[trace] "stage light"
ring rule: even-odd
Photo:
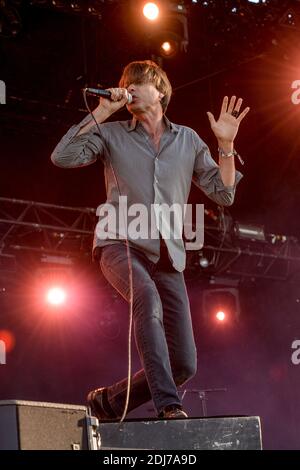
[[[179,35],[169,30],[164,31],[160,31],[155,38],[153,38],[153,44],[159,56],[166,59],[173,58],[179,51],[181,49],[182,39]]]
[[[48,303],[55,306],[62,305],[65,301],[67,296],[65,290],[60,287],[53,287],[48,290],[46,298]]]
[[[210,262],[209,261],[206,257],[201,254],[200,256],[199,263],[200,266],[205,269],[209,266]]]
[[[237,237],[241,239],[249,239],[253,241],[255,240],[262,241],[266,241],[265,231],[263,226],[254,225],[248,224],[242,224],[238,222],[236,222],[234,227],[234,231]]]
[[[81,11],[81,6],[76,2],[74,2],[70,4],[70,6],[72,9],[73,10],[77,12]]]
[[[226,314],[222,311],[218,311],[215,316],[216,316],[217,320],[222,322],[223,321],[226,319]]]
[[[41,263],[45,263],[51,265],[51,264],[67,266],[72,266],[73,264],[73,260],[69,257],[56,255],[42,254],[40,259]]]
[[[64,8],[66,7],[66,3],[62,0],[52,0],[52,5],[57,8]]]
[[[159,14],[159,9],[157,5],[155,3],[149,2],[150,3],[146,3],[143,8],[143,13],[146,18],[151,21],[155,21],[158,18]]]
[[[47,308],[60,307],[66,307],[70,308],[70,304],[74,302],[74,296],[75,294],[73,286],[74,282],[72,266],[62,266],[57,263],[66,263],[68,261],[63,258],[51,256],[47,259],[47,255],[43,259],[43,266],[41,263],[34,272],[33,275],[33,279],[34,283],[33,290],[36,301],[37,307],[42,308],[49,307]],[[47,265],[50,260],[56,261],[56,265],[49,263],[49,267]]]
[[[166,52],[164,53],[168,53],[171,49],[171,45],[170,42],[167,41],[165,42],[161,45],[161,48]]]
[[[141,22],[143,29],[143,35],[146,32],[147,43],[151,49],[154,56],[168,59],[173,57],[179,52],[187,52],[188,42],[188,32],[187,9],[181,1],[176,3],[165,1],[167,2],[152,2],[144,3],[141,9],[143,11],[143,15],[149,20],[148,24]],[[132,1],[132,7],[135,12],[136,9],[136,1],[133,5],[133,0]]]
[[[238,321],[240,314],[240,303],[238,290],[234,288],[210,288],[204,290],[202,294],[202,311],[206,322],[213,326],[214,324],[225,323],[228,325],[233,325]]]
[[[163,41],[160,46],[160,55],[167,58],[172,57],[177,53],[178,49],[178,44],[176,41],[172,40],[165,40],[167,41]]]
[[[6,352],[8,352],[12,351],[15,345],[16,341],[16,339],[13,333],[9,330],[3,329],[4,330],[0,330],[0,341],[4,342]]]

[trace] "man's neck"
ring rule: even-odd
[[[160,110],[159,112],[149,112],[141,114],[137,116],[134,116],[143,126],[146,131],[152,138],[156,138],[162,135],[163,132],[166,126],[163,118],[163,114]]]

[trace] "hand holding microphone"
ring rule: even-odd
[[[84,88],[84,97],[87,108],[92,115],[93,119],[80,129],[76,136],[78,136],[87,132],[97,123],[99,124],[107,120],[112,114],[120,109],[125,105],[131,103],[133,98],[131,94],[129,94],[126,88],[110,88],[106,90],[97,89],[91,88]],[[89,108],[86,98],[86,94],[89,94],[100,97],[100,102],[98,106],[92,112]]]
[[[132,95],[128,92],[126,88],[110,88],[105,90],[99,89],[90,88],[86,88],[85,91],[90,94],[96,96],[100,97],[100,101],[99,106],[105,109],[112,114],[123,107],[123,106],[132,102]]]

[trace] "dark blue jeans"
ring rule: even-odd
[[[177,386],[182,384],[194,375],[196,371],[196,351],[192,327],[189,303],[183,273],[179,273],[172,267],[167,254],[167,250],[162,248],[159,262],[155,264],[148,259],[144,253],[137,249],[130,247],[133,273],[133,319],[135,339],[143,369],[133,375],[131,385],[130,398],[128,411],[133,409],[148,401],[152,398],[158,414],[168,405],[181,403],[177,390]],[[128,262],[125,242],[104,246],[101,253],[100,264],[103,274],[112,286],[129,302]],[[127,386],[127,378],[108,387],[108,400],[116,415],[121,416],[124,408]]]

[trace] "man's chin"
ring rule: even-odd
[[[127,109],[131,112],[135,112],[139,111],[141,112],[143,111],[143,107],[142,107],[141,103],[135,101],[131,102],[133,103],[127,104]]]

